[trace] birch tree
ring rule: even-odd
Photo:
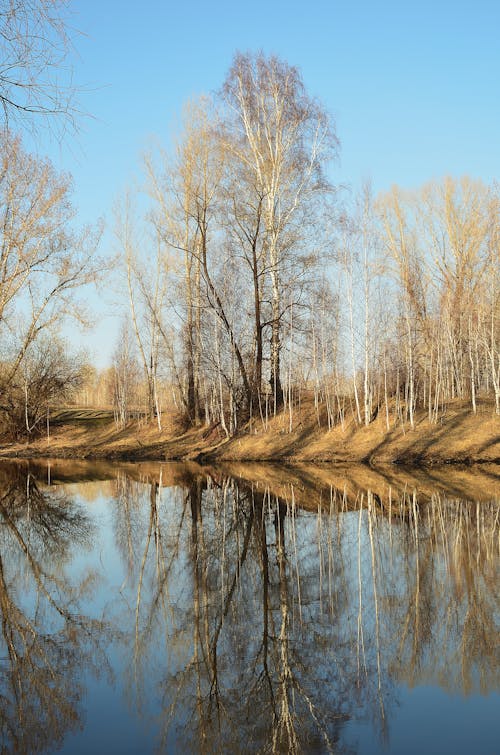
[[[413,428],[417,396],[416,391],[419,355],[422,350],[420,338],[425,326],[427,311],[425,280],[416,231],[411,221],[411,213],[409,207],[410,199],[395,186],[390,193],[380,199],[379,207],[385,236],[386,250],[393,266],[393,271],[401,293],[402,322],[404,329],[406,376],[405,400],[407,413],[410,424]]]
[[[135,346],[128,320],[124,320],[120,329],[118,341],[113,354],[112,381],[111,389],[113,406],[115,417],[115,422],[122,427],[127,423],[134,399],[137,403],[137,392],[140,370],[135,354]]]
[[[159,430],[161,430],[161,414],[158,387],[158,374],[162,341],[167,339],[164,322],[164,309],[166,304],[169,281],[168,266],[164,248],[158,234],[148,237],[139,226],[130,195],[127,194],[122,203],[118,203],[115,208],[116,225],[115,232],[124,264],[131,324],[136,340],[140,360],[147,389],[147,414],[150,419],[156,416]]]
[[[330,188],[324,174],[324,165],[335,153],[337,143],[332,124],[325,111],[307,92],[298,70],[275,56],[237,54],[222,88],[222,96],[226,106],[225,137],[228,148],[236,160],[245,166],[249,177],[248,187],[253,192],[256,211],[261,215],[265,241],[266,264],[270,287],[270,385],[275,408],[282,404],[283,394],[280,365],[283,330],[283,317],[290,299],[283,293],[291,267],[290,260],[301,253],[301,226],[307,219],[306,209],[310,209]]]
[[[420,232],[430,245],[434,270],[432,281],[438,290],[451,371],[450,377],[452,394],[460,398],[469,396],[475,405],[475,392],[479,385],[479,377],[475,369],[473,356],[476,328],[480,303],[487,295],[487,279],[494,271],[492,264],[490,239],[493,219],[490,209],[491,200],[489,188],[481,182],[464,177],[457,181],[449,177],[442,182],[427,184],[420,193]]]

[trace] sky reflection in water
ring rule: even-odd
[[[500,740],[498,563],[500,511],[493,468],[476,476],[477,501],[469,497],[474,475],[449,476],[449,486],[435,480],[386,477],[352,469],[328,480],[325,472],[257,467],[204,471],[191,465],[95,466],[7,462],[0,465],[0,603],[2,613],[0,703],[3,748],[24,752],[189,752],[495,752]]]

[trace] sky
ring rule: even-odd
[[[106,225],[101,252],[113,252],[112,203],[135,181],[140,169],[140,157],[152,138],[159,138],[167,147],[178,128],[183,103],[201,94],[219,90],[236,51],[258,51],[279,56],[300,69],[308,92],[318,98],[332,115],[340,143],[340,158],[330,174],[335,183],[356,186],[368,179],[377,193],[396,183],[408,189],[444,175],[468,175],[489,182],[500,177],[500,0],[423,0],[419,2],[360,0],[302,2],[275,0],[255,0],[251,2],[148,0],[73,0],[70,4],[75,35],[74,82],[81,88],[80,105],[85,114],[76,137],[68,137],[61,146],[50,140],[36,147],[50,156],[56,167],[74,176],[74,202],[84,223],[104,217]],[[81,339],[99,367],[107,366],[120,322],[113,294],[99,294],[98,328]]]

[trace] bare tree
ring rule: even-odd
[[[155,226],[152,234],[148,234],[149,229],[137,218],[131,197],[128,193],[124,200],[115,207],[116,225],[115,231],[124,264],[131,324],[136,340],[139,357],[147,388],[147,414],[150,419],[156,417],[159,431],[161,429],[161,410],[158,383],[162,346],[169,341],[164,318],[169,284],[169,266],[164,244]]]
[[[162,152],[158,161],[152,154],[146,156],[145,165],[148,182],[148,191],[154,203],[151,218],[160,238],[177,259],[176,263],[178,283],[177,313],[181,320],[181,337],[187,384],[183,397],[183,402],[190,420],[199,423],[202,414],[201,373],[202,310],[211,306],[201,287],[212,291],[212,302],[220,311],[213,293],[215,286],[211,275],[212,267],[209,249],[216,197],[222,174],[221,155],[215,133],[215,115],[210,101],[206,98],[187,103],[184,111],[183,132],[176,146],[175,156],[172,161]]]
[[[450,361],[450,379],[452,394],[461,398],[469,396],[474,407],[479,377],[475,368],[473,356],[474,347],[473,342],[479,301],[485,298],[488,278],[496,267],[490,253],[493,247],[490,242],[492,229],[491,194],[487,186],[480,182],[464,177],[457,181],[449,177],[440,183],[430,183],[423,188],[420,201],[421,231],[429,240],[433,257],[433,283],[437,288]]]
[[[427,316],[426,279],[421,252],[418,242],[418,235],[412,222],[411,199],[395,186],[390,193],[379,200],[379,209],[385,234],[386,249],[393,266],[393,272],[401,293],[401,302],[403,333],[402,340],[405,345],[406,382],[405,397],[406,410],[410,425],[414,426],[414,413],[416,406],[416,390],[418,366],[418,357],[422,350],[421,337],[424,330]]]
[[[75,317],[81,321],[86,318],[85,308],[78,305],[78,295],[82,287],[95,281],[101,264],[95,253],[100,233],[99,229],[86,228],[80,231],[74,229],[74,210],[70,202],[71,182],[68,176],[57,174],[50,163],[27,154],[18,139],[11,140],[5,132],[1,138],[3,150],[0,173],[0,331],[3,371],[0,392],[5,395],[14,382],[29,348],[43,332],[58,325],[67,317]]]
[[[71,46],[71,33],[68,16],[69,0],[0,0],[0,104],[3,111],[4,124],[18,124],[35,131],[42,122],[60,130],[69,125],[75,127],[77,111],[70,59]]]
[[[66,344],[52,334],[30,344],[21,366],[10,382],[8,391],[4,392],[3,403],[0,407],[4,429],[13,435],[33,436],[44,431],[47,423],[47,433],[50,408],[58,407],[73,396],[82,385],[85,361],[82,354],[71,354]]]
[[[137,391],[140,369],[135,354],[133,336],[128,321],[124,320],[120,329],[118,340],[113,356],[113,365],[112,402],[117,424],[124,426],[129,418],[132,404],[137,398]]]
[[[404,192],[396,187],[378,203],[385,244],[399,290],[401,342],[406,345],[398,363],[405,364],[404,394],[407,413],[411,424],[414,420],[414,411],[417,406],[427,406],[429,421],[436,421],[445,401],[452,399],[469,399],[473,412],[477,412],[477,401],[482,391],[486,394],[498,384],[498,276],[499,256],[498,233],[498,199],[493,188],[465,177],[457,180],[449,177],[441,181],[434,181],[415,192]]]
[[[289,272],[290,260],[299,251],[302,238],[301,227],[307,217],[303,209],[309,208],[330,188],[323,172],[324,165],[335,153],[337,142],[330,119],[317,101],[308,95],[298,70],[278,58],[270,56],[237,54],[223,86],[222,94],[227,108],[227,118],[224,126],[227,145],[236,160],[245,166],[249,175],[249,186],[254,196],[253,203],[259,218],[259,224],[254,221],[254,228],[259,227],[261,216],[265,238],[267,275],[270,281],[271,296],[270,337],[270,383],[275,407],[281,405],[283,398],[280,365],[283,314],[286,310],[289,297],[283,296],[284,279]]]

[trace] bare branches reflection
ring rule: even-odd
[[[91,523],[83,512],[65,496],[41,487],[27,465],[2,465],[0,495],[0,606],[1,618],[0,651],[0,726],[2,751],[29,752],[42,752],[60,745],[69,731],[76,731],[82,724],[83,671],[92,669],[96,674],[105,668],[105,657],[102,651],[103,637],[106,632],[103,623],[80,615],[80,601],[91,591],[97,577],[89,573],[74,582],[64,572],[74,546],[85,547],[92,535]]]
[[[461,694],[494,689],[498,684],[498,629],[496,625],[499,518],[498,501],[455,500],[438,493],[420,499],[417,490],[387,488],[385,497],[366,489],[352,497],[332,486],[315,513],[297,508],[298,490],[291,483],[278,497],[266,485],[237,482],[230,476],[198,474],[172,495],[159,478],[142,487],[142,507],[150,506],[148,517],[143,512],[142,547],[136,552],[134,642],[136,701],[143,698],[154,677],[163,710],[161,747],[175,746],[201,752],[246,751],[250,741],[254,750],[271,752],[336,751],[342,748],[342,730],[351,720],[372,720],[381,740],[390,738],[391,711],[397,696],[395,685],[431,683]],[[122,531],[138,529],[124,522]]]
[[[483,488],[473,500],[473,473],[458,470],[447,479],[437,471],[405,473],[328,469],[203,468],[196,465],[118,465],[91,470],[55,464],[49,468],[32,463],[0,465],[0,602],[1,618],[0,711],[3,748],[30,752],[56,749],[83,725],[89,676],[113,671],[120,703],[154,737],[158,751],[211,752],[354,752],[359,723],[369,728],[382,749],[391,746],[391,731],[403,690],[426,685],[463,697],[499,688],[498,580],[500,511],[492,470],[482,469],[477,478]]]

